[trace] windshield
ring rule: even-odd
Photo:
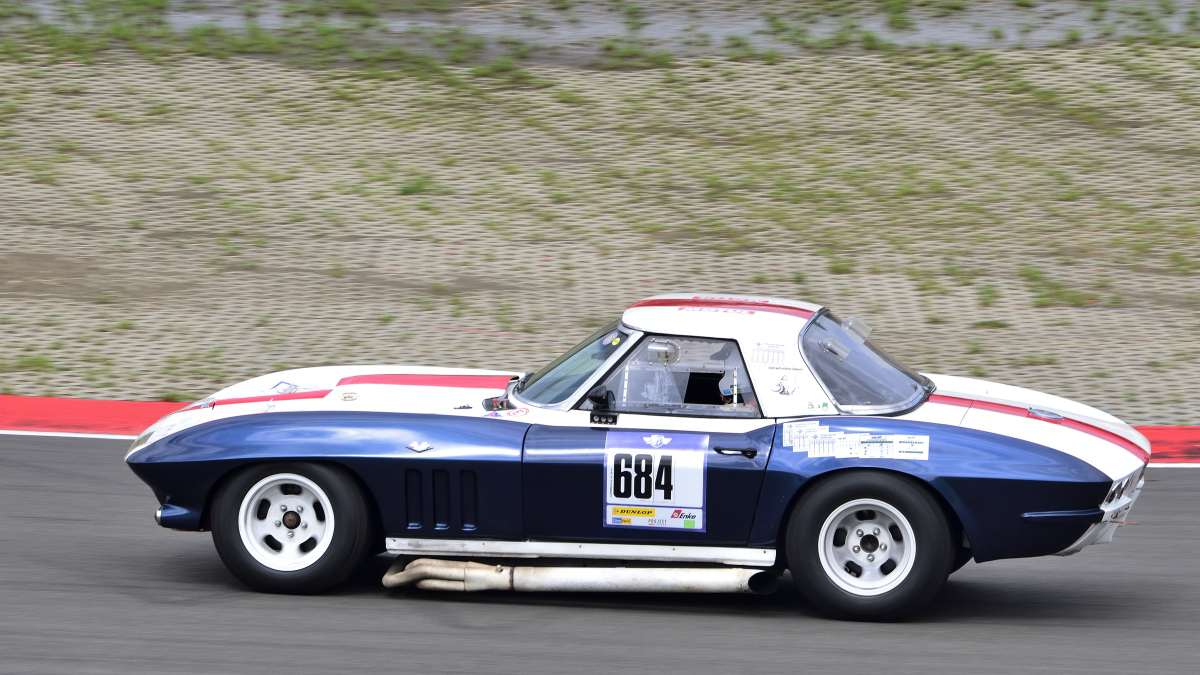
[[[852,330],[848,323],[840,321],[833,313],[824,312],[811,320],[800,336],[801,350],[814,372],[819,377],[841,410],[859,414],[878,414],[902,411],[917,405],[934,386],[928,379],[908,369],[863,337],[864,333]]]
[[[563,402],[585,382],[627,339],[628,333],[618,328],[620,321],[615,321],[588,338],[525,381],[518,390],[521,399],[541,405],[553,405]]]

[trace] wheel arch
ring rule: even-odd
[[[821,419],[833,432],[881,435],[898,434],[928,437],[929,455],[918,458],[848,457],[811,456],[808,452],[790,451],[777,440],[769,460],[749,545],[767,547],[776,546],[796,501],[820,481],[848,470],[875,470],[909,477],[933,495],[960,537],[955,543],[963,563],[962,532],[970,543],[969,555],[979,562],[999,559],[1041,556],[1059,552],[1078,539],[1090,525],[1083,522],[1032,519],[1026,514],[1094,512],[1111,488],[1112,479],[1082,459],[1044,445],[992,432],[940,424],[892,418],[861,417]]]
[[[920,476],[894,469],[875,467],[840,467],[810,477],[804,481],[791,497],[784,508],[778,526],[775,547],[777,551],[776,567],[783,568],[787,566],[786,540],[790,522],[800,500],[819,485],[836,477],[852,473],[868,473],[883,474],[901,479],[917,486],[933,498],[946,518],[951,532],[951,543],[957,547],[961,546],[964,530],[961,518],[944,495],[928,480]]]
[[[195,531],[211,524],[213,492],[246,466],[267,462],[316,462],[339,466],[352,474],[380,531],[406,531],[407,475],[416,468],[424,480],[442,471],[469,471],[478,475],[477,510],[472,513],[485,517],[480,534],[504,537],[520,531],[521,514],[510,507],[514,489],[519,495],[522,441],[529,425],[505,420],[420,414],[368,412],[323,412],[316,414],[281,412],[230,417],[201,424],[150,444],[126,459],[129,468],[153,490],[161,505],[159,524],[168,528]],[[449,452],[420,454],[405,448],[414,438],[424,439]],[[423,526],[433,530],[431,489],[426,489],[423,508],[430,511]]]
[[[232,466],[228,466],[212,483],[205,496],[200,518],[201,531],[209,530],[211,526],[211,513],[214,500],[219,491],[237,475],[258,466],[287,463],[315,464],[335,467],[351,477],[363,498],[371,521],[369,525],[374,539],[382,542],[381,525],[382,514],[376,498],[364,480],[354,468],[333,458],[316,458],[285,456],[272,457],[249,458]]]

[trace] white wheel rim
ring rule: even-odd
[[[243,545],[255,560],[272,570],[281,571],[296,571],[307,567],[318,561],[329,547],[335,527],[334,514],[329,498],[312,480],[296,474],[282,473],[265,477],[248,490],[239,510],[239,529]]]
[[[899,510],[887,503],[872,499],[858,499],[844,504],[833,511],[825,521],[820,532],[818,544],[821,564],[827,576],[842,590],[857,596],[877,596],[888,592],[900,585],[911,572],[916,554],[915,535],[909,522]]]

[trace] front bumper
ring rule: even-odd
[[[1077,553],[1089,545],[1111,543],[1117,529],[1123,525],[1128,524],[1128,516],[1145,483],[1145,466],[1132,479],[1137,482],[1132,490],[1126,489],[1120,498],[1102,505],[1103,515],[1100,521],[1091,525],[1077,541],[1054,555],[1065,556]]]

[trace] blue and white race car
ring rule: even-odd
[[[537,373],[389,366],[318,367],[274,373],[235,385],[160,420],[137,439],[124,459],[162,503],[155,516],[161,527],[212,531],[217,552],[233,574],[254,589],[308,594],[330,588],[375,551],[399,554],[383,584],[437,590],[770,592],[786,570],[810,603],[837,617],[890,621],[913,613],[937,594],[951,572],[968,562],[1077,552],[1090,544],[1109,542],[1139,494],[1151,447],[1141,434],[1107,413],[1058,397],[986,381],[914,373],[871,343],[867,324],[808,303],[765,297],[669,295],[646,299]]]

